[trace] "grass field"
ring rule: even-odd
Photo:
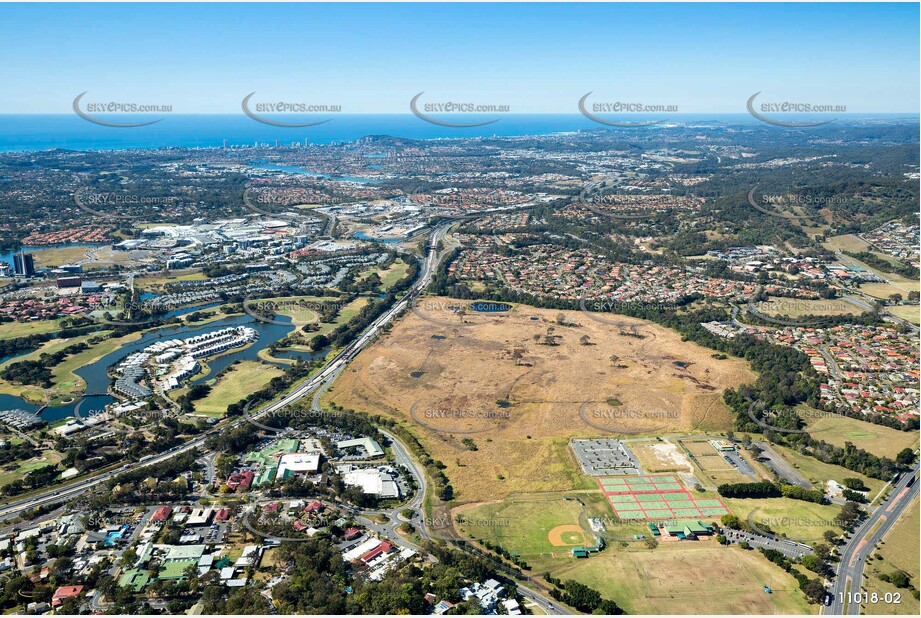
[[[92,333],[86,335],[65,339],[52,339],[41,344],[39,348],[24,355],[15,357],[0,364],[0,371],[13,363],[29,360],[38,360],[42,354],[53,354],[69,346],[82,342],[99,335],[99,333]]]
[[[401,260],[395,260],[391,265],[386,268],[380,268],[374,267],[363,272],[356,278],[360,281],[369,276],[373,273],[377,273],[381,280],[381,290],[385,292],[405,276],[408,270],[408,264]]]
[[[715,487],[724,483],[752,482],[752,479],[738,471],[706,440],[682,440],[678,443],[689,451],[693,457],[692,461],[697,469],[698,478],[709,487]],[[755,463],[752,467],[757,471],[758,467]]]
[[[919,531],[921,524],[919,504],[916,502],[905,511],[900,519],[883,539],[873,554],[874,557],[864,570],[866,592],[881,594],[901,592],[901,604],[887,604],[882,600],[876,604],[867,603],[862,606],[863,613],[872,615],[887,614],[919,615],[919,601],[907,589],[899,589],[892,585],[879,579],[880,574],[888,575],[897,570],[903,571],[910,575],[912,585],[916,588],[921,588],[921,574],[918,569],[921,562],[919,554]],[[882,559],[876,558],[877,553]]]
[[[71,393],[82,393],[86,387],[85,381],[72,372],[80,368],[95,362],[104,356],[118,349],[126,343],[135,341],[141,337],[141,333],[137,332],[113,339],[107,339],[96,345],[80,353],[69,356],[52,370],[54,387],[64,392]]]
[[[59,326],[60,320],[37,320],[39,321],[17,322],[8,322],[0,324],[0,340],[29,336],[29,335],[42,334],[59,330]]]
[[[859,286],[859,290],[865,293],[878,298],[887,298],[894,293],[900,293],[903,297],[907,297],[907,293],[911,291],[918,291],[921,286],[917,280],[904,277],[900,275],[885,272],[875,269],[860,261],[846,256],[845,260],[876,274],[889,282],[888,284],[882,283],[867,283]]]
[[[801,474],[806,478],[817,488],[825,489],[829,480],[835,480],[840,483],[842,478],[850,477],[862,480],[866,486],[870,488],[869,495],[871,500],[886,483],[877,479],[873,479],[866,476],[839,466],[823,463],[812,457],[801,454],[791,449],[773,444],[772,448],[776,451]]]
[[[336,319],[330,323],[318,323],[318,329],[308,332],[302,332],[299,328],[283,339],[280,343],[283,348],[306,352],[311,351],[308,344],[310,340],[319,335],[327,335],[340,326],[348,323],[371,301],[366,297],[358,297],[351,301],[339,310]],[[281,309],[277,313],[281,315],[288,315],[296,325],[302,326],[307,323],[317,323],[318,315],[307,307],[301,308],[284,309],[284,303],[296,298],[305,299],[309,302],[338,302],[332,298],[321,299],[305,297],[287,297],[285,298],[263,299],[258,302],[275,303],[281,304]],[[267,347],[258,353],[259,358],[264,360],[289,364],[294,361],[288,359],[272,357]],[[309,317],[308,312],[314,314]],[[306,322],[298,320],[310,320]]]
[[[899,305],[885,308],[888,312],[895,316],[908,321],[916,325],[921,324],[921,318],[918,305]]]
[[[549,570],[555,578],[576,580],[597,590],[605,597],[612,599],[629,614],[739,614],[809,614],[814,612],[805,601],[795,580],[755,551],[746,551],[735,546],[723,547],[712,541],[662,543],[653,551],[634,545],[629,549],[610,548],[585,560],[557,560],[543,559],[531,561],[536,571]],[[770,596],[763,591],[762,585],[770,586],[773,592]]]
[[[265,386],[275,377],[282,375],[282,371],[273,365],[252,361],[241,361],[235,365],[217,381],[207,396],[195,402],[195,413],[219,418],[225,414],[228,406],[238,402]]]
[[[65,361],[52,369],[52,379],[53,385],[50,389],[57,394],[70,394],[82,392],[85,387],[83,380],[71,372],[93,361],[83,361],[97,349],[102,349],[106,342],[104,342],[79,354],[68,357]],[[38,349],[25,355],[10,360],[0,365],[0,369],[17,362],[28,360],[38,360],[43,353],[54,353],[69,346],[86,341],[94,337],[105,336],[108,331],[99,332],[63,340],[53,340],[46,342]],[[8,394],[21,397],[31,402],[41,404],[46,403],[46,393],[42,388],[35,386],[14,384],[0,379],[0,394]],[[105,351],[101,356],[121,345],[120,343]],[[129,341],[132,339],[123,339],[119,341]]]
[[[308,296],[287,296],[253,300],[247,303],[249,310],[259,313],[267,312],[263,308],[271,310],[277,316],[290,318],[292,324],[298,327],[317,322],[320,318],[317,309],[324,303],[332,304],[337,302],[336,298],[323,298]]]
[[[917,431],[905,432],[860,420],[841,416],[826,416],[817,419],[807,425],[807,429],[812,437],[842,447],[848,442],[875,455],[888,457],[894,459],[898,452],[906,448],[912,448],[917,449],[919,442],[919,435]]]
[[[571,546],[594,545],[594,536],[587,530],[581,530],[580,518],[583,508],[576,500],[563,500],[563,494],[513,496],[499,503],[489,503],[469,508],[454,509],[454,528],[465,538],[483,539],[499,544],[513,554],[529,559],[542,554],[568,556]]]
[[[823,244],[825,248],[831,251],[848,251],[857,253],[868,250],[869,244],[864,241],[854,234],[847,234],[845,235],[829,237]]]
[[[567,446],[568,438],[670,431],[719,430],[731,427],[731,415],[722,400],[723,389],[754,379],[754,375],[740,359],[714,360],[710,350],[682,340],[677,333],[641,320],[618,318],[625,327],[601,323],[580,312],[562,312],[518,306],[500,315],[467,311],[463,321],[448,307],[459,302],[448,299],[427,298],[344,370],[324,399],[347,408],[394,417],[410,422],[430,453],[448,466],[445,471],[462,503],[520,493],[568,490],[585,486]],[[478,450],[469,450],[461,439],[472,438]],[[560,313],[568,327],[556,323]],[[614,398],[622,404],[610,412]],[[554,346],[544,344],[552,334]]]
[[[186,272],[182,274],[177,274],[165,276],[146,276],[134,278],[135,288],[146,290],[157,288],[171,282],[190,281],[201,281],[208,278],[201,272]]]
[[[909,291],[917,291],[921,288],[921,284],[918,280],[891,273],[881,271],[849,256],[842,256],[841,261],[845,264],[852,264],[863,268],[878,275],[890,283],[869,283],[863,284],[858,288],[865,293],[876,298],[887,298],[892,294],[900,292],[904,298]],[[822,246],[833,251],[840,251],[859,252],[868,250],[869,245],[854,235],[850,234],[829,238]],[[877,252],[872,252],[883,260],[893,261],[891,256]]]
[[[51,268],[66,264],[70,264],[84,259],[86,253],[93,248],[77,246],[62,248],[44,249],[33,253],[36,268]]]
[[[840,534],[842,529],[836,524],[836,519],[841,509],[839,505],[822,505],[804,501],[785,498],[753,499],[735,499],[723,498],[726,504],[744,523],[752,514],[752,522],[761,529],[782,536],[810,544],[823,541],[823,533],[828,529]]]

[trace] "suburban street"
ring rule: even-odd
[[[421,274],[407,293],[367,328],[365,332],[336,355],[323,370],[287,395],[248,417],[235,420],[163,453],[143,458],[138,462],[126,464],[119,469],[93,476],[63,488],[53,488],[32,497],[13,501],[0,508],[0,519],[16,515],[24,510],[73,498],[107,481],[120,473],[139,467],[157,465],[178,455],[200,448],[210,436],[247,422],[247,418],[254,419],[273,413],[295,403],[323,384],[329,381],[375,338],[382,328],[408,307],[413,299],[428,286],[437,267],[438,260],[443,256],[437,252],[437,245],[444,237],[446,231],[454,222],[440,224],[432,233],[429,250],[424,260]]]
[[[312,404],[315,410],[319,410],[319,398],[350,361],[377,337],[380,331],[411,305],[412,301],[428,287],[441,260],[449,249],[437,250],[448,230],[456,221],[440,223],[432,232],[420,275],[405,295],[375,321],[355,340],[343,348],[320,372],[287,395],[253,414],[235,420],[161,454],[145,457],[136,463],[126,464],[118,469],[91,477],[64,488],[54,488],[32,497],[9,503],[0,508],[0,520],[14,516],[25,510],[74,498],[126,471],[139,467],[156,465],[179,455],[200,448],[211,435],[276,412],[297,402],[311,393],[315,392]],[[404,547],[418,548],[396,532],[396,528],[402,523],[398,517],[399,512],[409,507],[417,513],[412,522],[423,538],[428,538],[422,507],[427,485],[424,472],[394,435],[384,433],[391,439],[397,463],[409,469],[415,478],[419,490],[411,503],[387,513],[390,520],[388,524],[380,525],[364,517],[358,518],[364,525]],[[519,584],[522,596],[541,606],[547,613],[562,614],[573,613],[533,590]],[[213,476],[213,458],[207,458],[203,461],[209,476]],[[494,210],[511,210],[503,208]]]

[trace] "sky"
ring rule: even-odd
[[[256,91],[253,101],[340,105],[344,113],[408,113],[411,97],[425,90],[423,101],[507,105],[512,113],[578,113],[577,100],[591,90],[593,102],[626,101],[652,105],[675,105],[681,113],[744,113],[746,99],[761,90],[759,101],[844,105],[852,113],[919,113],[919,4],[463,4],[0,4],[0,41],[4,42],[0,70],[0,113],[70,113],[73,98],[86,90],[86,101],[114,101],[172,106],[173,113],[239,113],[241,98]]]

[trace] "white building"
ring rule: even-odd
[[[288,453],[280,457],[276,476],[276,480],[282,480],[290,476],[298,474],[310,474],[318,472],[320,464],[320,453]]]

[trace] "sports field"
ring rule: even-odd
[[[894,459],[898,452],[906,448],[911,448],[917,450],[919,435],[917,431],[902,431],[856,419],[842,416],[829,416],[820,417],[808,424],[807,429],[812,437],[842,447],[849,442],[862,449],[879,456],[889,457]]]
[[[641,519],[648,520],[702,518],[720,517],[730,512],[719,498],[700,498],[691,494],[674,475],[665,476],[629,476],[600,478],[598,482],[618,518],[622,520],[632,520]]]
[[[500,545],[511,553],[525,557],[544,555],[549,558],[571,558],[569,550],[574,546],[586,546],[595,544],[595,536],[580,525],[580,517],[584,506],[575,500],[566,500],[561,494],[531,494],[511,497],[501,502],[467,506],[454,510],[454,527],[461,537],[486,540]],[[445,529],[449,522],[433,521],[435,530]]]
[[[606,598],[612,599],[629,614],[681,615],[770,614],[811,614],[814,606],[808,606],[793,577],[772,564],[757,551],[746,551],[735,546],[725,547],[713,542],[662,543],[652,552],[639,544],[628,550],[606,550],[586,560],[548,560],[541,556],[528,561],[538,571],[546,567],[554,577],[564,580],[572,579],[596,589]],[[763,585],[771,586],[772,594],[764,593]]]

